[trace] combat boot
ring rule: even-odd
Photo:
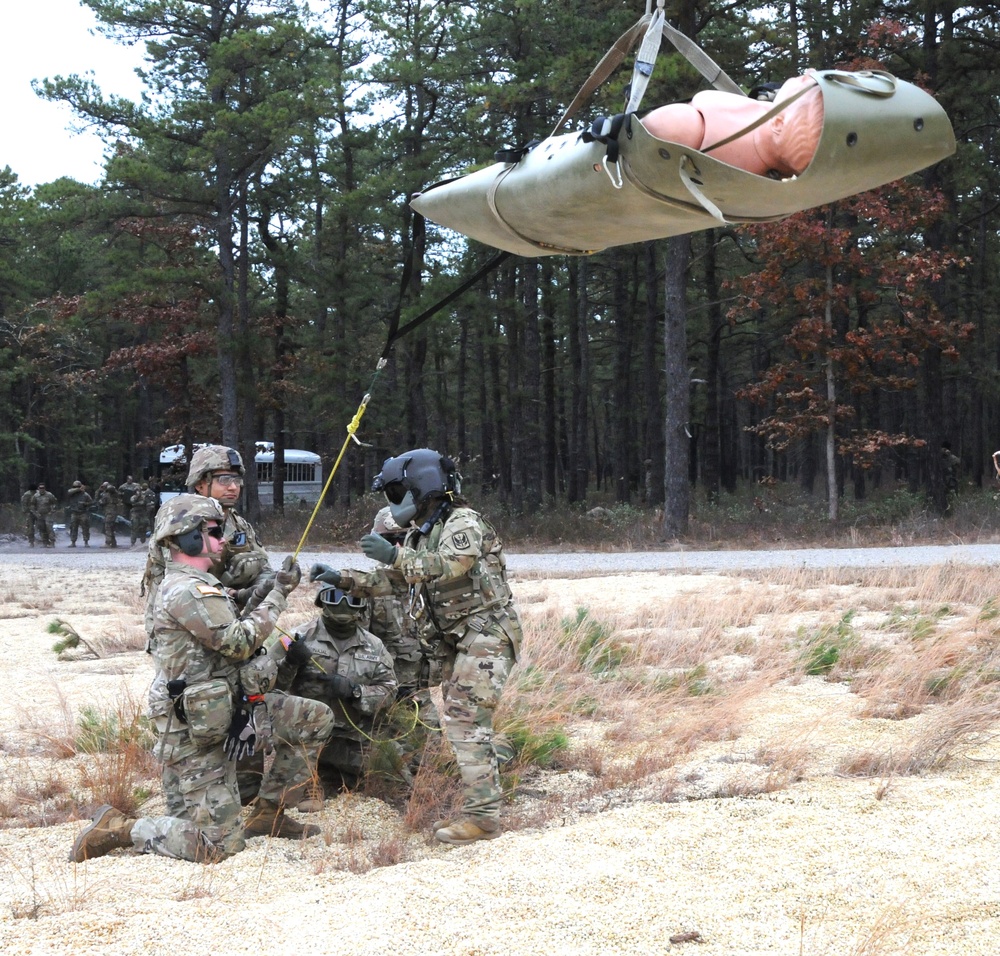
[[[81,863],[87,860],[105,855],[115,849],[132,846],[131,831],[137,821],[133,818],[129,818],[108,804],[98,809],[91,822],[81,832],[75,841],[69,858],[71,862]]]
[[[499,822],[490,818],[476,817],[466,817],[443,828],[436,830],[435,837],[438,841],[458,846],[466,845],[477,841],[493,839],[501,835]]]
[[[302,800],[298,803],[296,808],[299,812],[306,813],[320,812],[323,808],[325,799],[325,793],[323,785],[319,779],[313,778],[308,781],[306,785]]]
[[[301,824],[285,815],[284,808],[270,801],[259,799],[244,826],[246,836],[268,836],[291,839],[302,839],[318,835],[322,832],[319,827],[311,824]]]

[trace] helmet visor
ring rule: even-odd
[[[408,490],[401,481],[393,481],[383,486],[382,489],[389,503],[397,505],[401,504]]]

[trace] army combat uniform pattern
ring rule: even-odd
[[[54,494],[47,490],[37,490],[32,497],[32,509],[36,517],[36,524],[44,546],[54,547],[55,539],[51,515],[58,506],[58,502]]]
[[[225,509],[223,533],[226,543],[224,554],[224,567],[218,578],[226,588],[243,589],[253,586],[262,574],[274,575],[267,552],[260,543],[251,524],[233,509]],[[146,567],[142,583],[146,598],[145,625],[148,640],[152,640],[154,603],[162,581],[167,561],[167,552],[152,536],[149,542]]]
[[[226,756],[223,747],[236,701],[245,693],[263,692],[276,676],[279,663],[265,655],[254,656],[271,633],[287,602],[280,593],[273,590],[246,619],[240,619],[230,598],[212,575],[187,566],[171,564],[163,579],[153,613],[156,674],[149,695],[150,716],[158,736],[153,752],[163,763],[163,781],[169,815],[138,819],[131,832],[133,845],[139,850],[190,861],[213,861],[239,852],[245,846],[235,763]],[[285,792],[302,784],[313,774],[318,753],[333,727],[333,714],[324,703],[273,693],[265,693],[273,729],[274,761],[261,786],[261,797],[279,804]],[[167,683],[181,678],[187,682],[182,696],[184,720],[179,717]],[[270,650],[282,647],[276,640]]]
[[[33,503],[33,499],[34,491],[28,489],[22,496],[20,500],[21,506],[25,521],[25,534],[29,542],[30,546],[34,547],[35,541],[36,516],[34,512]]]
[[[71,545],[75,546],[79,535],[82,531],[83,543],[89,546],[90,534],[90,509],[93,504],[93,497],[80,485],[74,485],[68,489],[67,494],[69,498],[70,522],[70,533]]]
[[[312,659],[300,666],[285,661],[278,672],[277,687],[299,697],[322,701],[331,707],[334,729],[320,757],[320,767],[327,766],[355,777],[362,775],[373,729],[373,717],[394,701],[397,689],[392,658],[380,640],[362,627],[356,625],[353,635],[345,639],[333,637],[327,630],[321,616],[295,630],[296,639],[305,643]],[[331,695],[329,682],[322,677],[334,674],[344,676],[360,687],[360,697],[346,701]]]
[[[508,677],[520,651],[523,630],[506,581],[506,565],[500,540],[493,526],[473,509],[457,507],[425,535],[412,528],[395,557],[394,567],[412,587],[412,609],[431,657],[441,665],[443,706],[441,722],[456,755],[464,787],[466,814],[497,821],[502,797],[493,738],[493,715]],[[391,593],[394,571],[379,569],[368,573],[345,571],[356,592],[370,596]]]
[[[105,545],[112,548],[117,547],[116,533],[115,526],[119,515],[120,499],[117,490],[108,483],[98,492],[97,503],[102,510],[104,527]]]

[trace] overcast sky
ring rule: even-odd
[[[93,132],[70,132],[75,117],[67,105],[50,103],[36,96],[31,87],[31,80],[91,72],[104,94],[116,94],[138,100],[142,87],[133,70],[142,63],[142,48],[120,45],[90,32],[95,22],[92,12],[75,0],[0,0],[0,92],[0,169],[9,165],[24,185],[32,186],[68,176],[91,185],[101,179],[104,145]]]

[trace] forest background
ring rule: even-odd
[[[393,316],[405,323],[458,286],[496,252],[425,223],[408,208],[408,198],[432,182],[493,161],[493,152],[545,136],[611,43],[644,12],[634,0],[485,0],[474,6],[442,0],[343,0],[311,6],[286,0],[84,0],[110,37],[146,45],[143,101],[106,97],[86,76],[39,78],[40,95],[70,104],[109,144],[104,180],[92,187],[66,178],[29,189],[0,169],[0,501],[15,502],[27,485],[42,480],[58,493],[78,477],[91,485],[154,474],[162,445],[220,440],[252,459],[256,439],[320,452],[328,472],[364,394],[372,399],[326,502],[341,513],[366,492],[383,459],[406,448],[432,445],[458,459],[470,497],[489,496],[515,517],[562,506],[647,505],[663,535],[687,534],[692,507],[717,508],[748,487],[760,512],[780,489],[795,490],[815,514],[836,520],[844,508],[874,495],[909,495],[945,515],[953,503],[950,486],[986,485],[1000,432],[1000,315],[997,308],[997,178],[1000,18],[996,5],[921,0],[752,4],[675,0],[667,15],[746,89],[815,68],[882,68],[931,90],[952,119],[959,148],[953,157],[914,177],[766,227],[715,229],[584,257],[512,258],[395,345],[384,370],[374,374]],[[643,106],[687,99],[705,82],[665,44]],[[628,68],[603,85],[574,121],[578,129],[621,110]],[[252,480],[244,504],[253,518],[260,510]],[[959,461],[956,475],[940,452],[947,441]]]

